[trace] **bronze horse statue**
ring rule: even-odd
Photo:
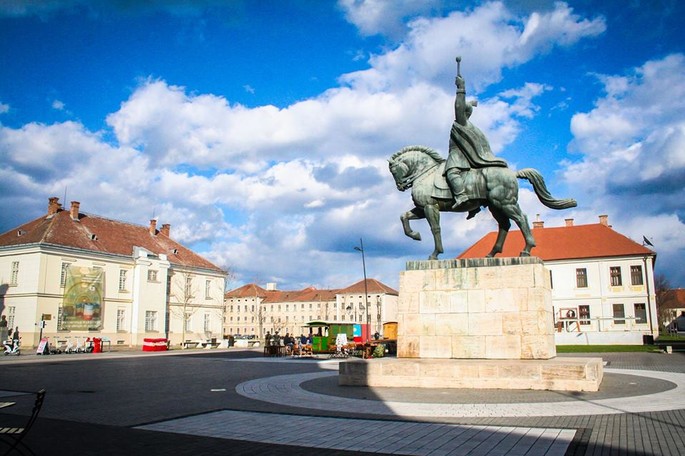
[[[403,191],[410,188],[415,207],[401,216],[401,221],[406,235],[415,240],[421,240],[420,233],[412,230],[409,221],[426,218],[434,238],[434,250],[428,260],[437,259],[439,254],[443,253],[440,223],[440,212],[471,212],[469,218],[482,207],[488,207],[499,228],[496,242],[487,256],[492,257],[501,252],[512,220],[519,226],[525,241],[525,246],[519,256],[529,256],[535,242],[528,224],[527,216],[523,213],[518,203],[518,179],[525,179],[529,181],[540,201],[546,206],[553,209],[565,209],[577,206],[575,199],[554,199],[547,189],[543,177],[537,170],[530,168],[514,171],[507,167],[488,167],[469,170],[464,178],[468,201],[456,209],[451,208],[454,200],[444,176],[445,160],[433,149],[423,146],[407,146],[393,154],[389,160],[389,166],[398,190]]]

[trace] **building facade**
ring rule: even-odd
[[[640,344],[659,335],[654,276],[655,252],[613,230],[608,223],[608,216],[602,215],[598,224],[574,225],[573,219],[567,219],[564,227],[545,228],[542,221],[534,222],[532,231],[537,245],[530,253],[542,259],[550,272],[556,332],[556,343],[560,345],[591,344]],[[486,256],[494,243],[496,236],[494,232],[487,235],[461,254],[458,258],[474,258]],[[501,256],[518,256],[524,245],[520,231],[512,231],[508,237]]]
[[[225,293],[225,310],[224,334],[253,336],[262,339],[267,332],[285,334],[301,334],[306,332],[306,323],[313,321],[328,321],[368,323],[372,331],[382,333],[382,323],[395,322],[397,318],[397,291],[373,279],[367,279],[365,284],[363,280],[343,289],[321,290],[311,287],[302,290],[288,291],[278,290],[275,284],[268,284],[263,288],[255,284],[248,284]]]
[[[0,235],[0,313],[6,316],[11,327],[19,327],[24,347],[37,345],[41,336],[50,338],[51,344],[60,345],[67,341],[75,345],[89,337],[99,337],[121,346],[141,346],[146,338],[166,338],[173,344],[179,344],[186,339],[205,339],[222,336],[223,298],[226,274],[223,270],[170,238],[170,225],[163,225],[159,231],[154,220],[146,227],[81,213],[79,202],[72,202],[70,210],[64,210],[56,198],[50,198],[46,215]]]

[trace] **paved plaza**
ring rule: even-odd
[[[161,353],[121,352],[43,357],[32,355],[0,359],[1,396],[45,387],[49,392],[42,414],[26,441],[37,454],[277,454],[282,455],[365,454],[440,455],[599,455],[604,454],[685,455],[685,353],[594,353],[605,360],[605,378],[599,392],[572,392],[343,387],[337,386],[337,359],[262,358],[260,351],[228,349]],[[1,420],[25,420],[26,407],[2,409]],[[74,380],[84,383],[73,389]]]

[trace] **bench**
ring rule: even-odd
[[[26,423],[23,427],[4,427],[0,428],[0,438],[11,446],[5,454],[10,454],[13,450],[17,449],[20,445],[30,452],[32,451],[21,442],[33,425],[39,414],[43,404],[46,391],[43,389],[35,393],[36,397],[31,415]]]

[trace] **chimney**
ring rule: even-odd
[[[570,227],[574,226],[574,219],[572,218],[569,218],[565,219],[565,225],[566,227]]]
[[[157,220],[155,219],[151,219],[150,222],[149,229],[149,233],[154,236],[155,234],[156,236],[156,228]]]
[[[70,215],[72,219],[73,220],[78,221],[79,219],[79,214],[80,202],[76,201],[72,201],[71,204]]]
[[[170,236],[170,224],[163,224],[161,228],[160,233],[168,237]]]
[[[540,220],[540,214],[536,214],[536,219],[533,223],[533,228],[535,229],[544,227],[544,221]]]
[[[599,220],[600,224],[604,225],[605,226],[609,226],[608,221],[608,215],[599,215]]]
[[[59,197],[50,197],[49,199],[48,210],[48,214],[47,212],[48,217],[55,215],[59,210],[61,208],[61,204],[57,201],[59,201]]]

